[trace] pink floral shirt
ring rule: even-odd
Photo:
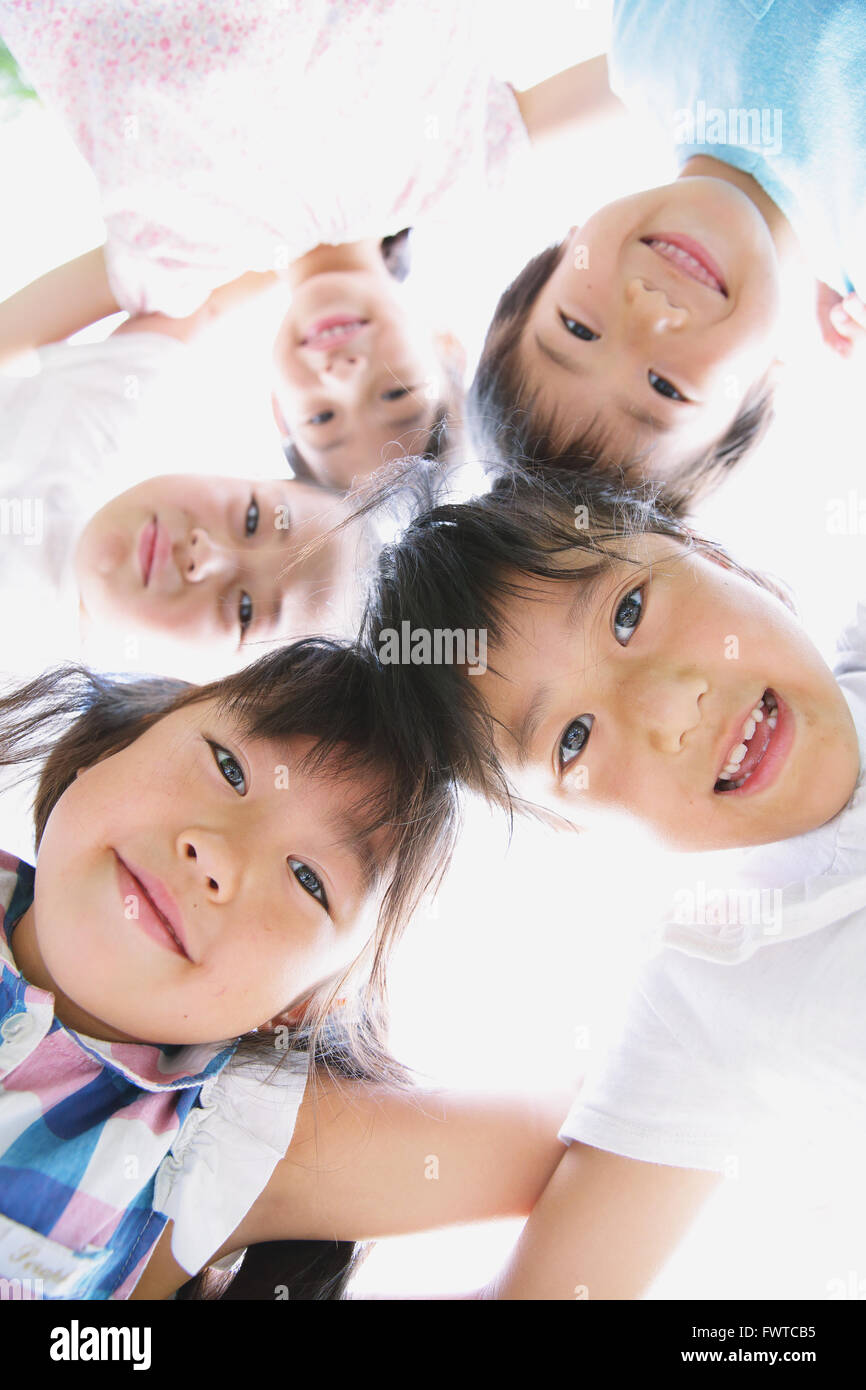
[[[320,243],[336,244],[394,233],[430,215],[467,216],[466,197],[501,183],[513,157],[529,143],[511,87],[491,76],[481,56],[481,7],[463,0],[37,0],[0,0],[0,33],[44,101],[58,112],[96,174],[107,228],[107,263],[117,303],[132,313],[159,311],[182,317],[201,305],[213,288],[248,270],[279,270]]]

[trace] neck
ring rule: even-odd
[[[736,168],[710,156],[698,155],[688,160],[681,170],[679,177],[701,176],[720,179],[740,189],[751,201],[763,218],[772,237],[780,262],[797,260],[800,256],[799,243],[790,223],[778,206],[754,178]]]
[[[337,245],[321,244],[291,264],[281,277],[293,290],[313,276],[325,273],[352,271],[385,272],[379,239],[367,239],[362,241]]]

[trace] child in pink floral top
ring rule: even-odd
[[[105,247],[76,262],[74,288],[87,322],[121,307],[134,316],[158,313],[183,320],[199,311],[214,290],[248,272],[288,279],[292,306],[277,343],[275,405],[279,422],[314,478],[340,487],[406,449],[421,452],[461,373],[457,344],[416,322],[380,253],[380,241],[432,215],[447,216],[471,196],[502,181],[512,158],[529,144],[516,93],[491,75],[481,56],[478,9],[449,0],[249,0],[239,3],[106,0],[0,0],[0,32],[43,99],[63,118],[97,177],[107,231]]]

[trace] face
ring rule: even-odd
[[[75,567],[82,607],[91,626],[145,637],[162,637],[189,653],[205,655],[219,671],[235,669],[261,653],[261,644],[335,628],[328,610],[338,610],[345,580],[345,534],[330,539],[314,556],[293,564],[303,548],[344,517],[343,503],[319,489],[305,484],[273,479],[254,482],[216,477],[173,475],[150,479],[114,499],[91,518],[77,545]]]
[[[344,490],[396,457],[422,452],[434,423],[436,402],[445,395],[445,374],[433,334],[410,308],[405,288],[396,283],[383,267],[382,272],[333,272],[315,275],[296,288],[290,310],[282,324],[275,345],[275,401],[287,431],[318,482]]]
[[[495,717],[505,725],[501,751],[521,794],[580,823],[591,806],[631,813],[675,849],[704,850],[761,844],[787,838],[821,825],[842,809],[854,789],[859,769],[857,741],[849,710],[833,677],[790,613],[779,601],[755,584],[663,537],[649,536],[628,544],[629,561],[613,562],[593,589],[568,581],[539,583],[532,599],[510,599],[504,616],[513,627],[505,647],[490,653],[483,694]]]
[[[775,358],[774,333],[780,307],[778,258],[768,227],[750,199],[737,188],[716,178],[691,177],[608,204],[569,236],[564,254],[529,313],[520,348],[528,387],[539,394],[539,409],[555,414],[557,442],[563,447],[579,426],[599,426],[614,459],[646,455],[642,473],[662,479],[680,462],[695,456],[721,436],[732,423],[749,389],[765,374]]]
[[[16,929],[16,957],[21,946],[40,985],[55,992],[62,1021],[98,1037],[174,1044],[219,1041],[259,1026],[349,965],[373,929],[376,903],[368,876],[384,854],[383,831],[372,839],[362,836],[353,806],[362,804],[366,787],[331,770],[312,778],[298,767],[309,742],[296,739],[289,748],[247,740],[208,702],[166,716],[126,749],[79,773],[52,813],[38,854],[34,905]]]

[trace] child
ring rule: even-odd
[[[515,94],[478,59],[483,36],[472,8],[447,0],[421,6],[400,0],[360,3],[153,4],[132,8],[94,0],[83,6],[5,0],[0,9],[2,35],[42,98],[62,116],[98,179],[107,230],[106,244],[64,268],[17,305],[17,319],[57,318],[57,300],[65,301],[63,335],[116,309],[183,318],[196,312],[212,291],[244,274],[286,279],[292,304],[276,342],[276,407],[301,460],[318,481],[341,489],[399,452],[420,452],[444,411],[458,401],[459,347],[424,324],[383,263],[382,241],[431,216],[466,215],[465,197],[499,184],[510,161],[529,145]]]
[[[446,862],[456,825],[450,777],[418,723],[401,732],[372,665],[357,649],[313,639],[296,644],[217,684],[194,688],[167,681],[117,682],[73,667],[48,674],[2,700],[2,763],[42,763],[35,803],[37,870],[4,855],[0,1136],[0,1271],[5,1279],[38,1275],[46,1297],[127,1298],[147,1269],[150,1296],[166,1296],[207,1263],[257,1240],[351,1238],[528,1207],[554,1164],[557,1145],[512,1105],[432,1101],[426,1111],[399,1090],[401,1072],[384,1051],[382,1001],[386,956],[419,895]],[[450,1156],[444,1184],[419,1181],[429,1152]],[[322,1075],[321,1114],[303,1099],[308,1066]],[[269,1023],[277,1039],[254,1036]],[[288,1150],[300,1105],[297,1144]]]
[[[681,169],[676,182],[612,202],[528,264],[502,297],[493,317],[470,396],[470,412],[479,432],[482,454],[584,467],[590,460],[663,482],[669,501],[683,509],[720,480],[753,447],[769,420],[774,372],[791,329],[780,319],[783,307],[801,293],[801,255],[818,281],[818,315],[825,341],[847,356],[866,330],[862,158],[866,119],[861,72],[866,56],[864,9],[854,0],[805,7],[792,0],[765,5],[621,2],[615,6],[609,85],[641,123],[659,127],[666,142],[675,145]],[[566,98],[590,118],[599,106],[597,61],[585,66],[585,86],[575,79]]]
[[[367,641],[395,627],[484,630],[487,635],[487,670],[482,674],[444,665],[397,668],[403,702],[449,712],[452,759],[466,780],[502,801],[518,795],[585,826],[596,806],[630,812],[676,848],[695,850],[761,849],[716,860],[711,876],[695,880],[686,870],[664,929],[662,954],[648,966],[620,1041],[600,1074],[585,1083],[561,1134],[574,1143],[526,1229],[510,1268],[487,1294],[512,1298],[572,1297],[578,1285],[597,1298],[632,1297],[642,1291],[722,1172],[743,1171],[763,1145],[788,1143],[788,1167],[813,1148],[822,1164],[861,1161],[866,1141],[862,1087],[863,1027],[859,983],[866,909],[866,848],[861,771],[866,736],[864,610],[844,639],[835,680],[770,586],[641,497],[617,493],[607,480],[552,473],[534,478],[510,476],[477,502],[434,509],[381,557],[379,588],[367,611]],[[619,871],[630,872],[628,830],[619,832]]]
[[[209,671],[220,674],[239,668],[275,642],[317,633],[347,634],[351,629],[358,542],[350,529],[337,529],[347,514],[342,497],[301,482],[276,479],[259,480],[176,476],[152,478],[115,498],[90,518],[74,545],[74,572],[88,653],[103,651],[109,670],[130,656],[129,644],[134,642],[137,666],[186,677]]]

